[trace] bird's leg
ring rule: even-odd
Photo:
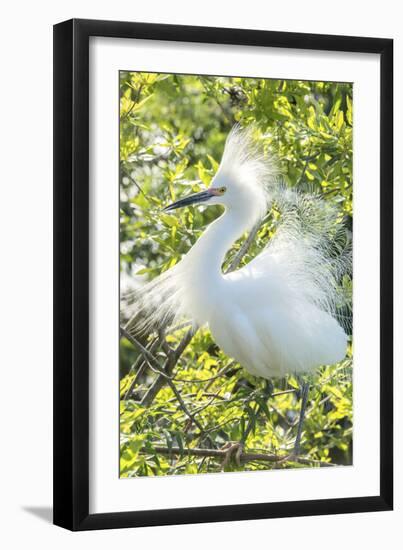
[[[294,445],[293,456],[298,457],[300,450],[300,445],[303,425],[306,409],[308,397],[309,389],[309,384],[304,381],[300,387],[301,399],[301,403],[300,412],[297,430],[296,440]]]
[[[219,450],[225,451],[224,455],[224,459],[221,465],[221,469],[223,472],[225,468],[231,460],[232,456],[234,456],[236,464],[239,468],[241,465],[241,458],[243,451],[244,447],[242,443],[238,442],[233,442],[229,441]]]
[[[268,399],[272,396],[274,388],[272,380],[266,379],[264,383],[264,388],[263,392],[265,397]]]

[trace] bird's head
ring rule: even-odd
[[[170,211],[187,206],[201,204],[206,206],[219,204],[232,211],[247,212],[254,221],[266,213],[270,197],[269,188],[274,176],[277,172],[272,161],[263,155],[259,150],[253,137],[253,129],[242,129],[237,125],[232,129],[227,138],[221,163],[208,189],[185,197],[167,206],[164,210]]]

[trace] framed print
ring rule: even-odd
[[[393,506],[392,233],[393,178],[392,163],[393,43],[390,39],[316,35],[72,19],[54,26],[54,523],[65,528],[79,530],[387,510]]]

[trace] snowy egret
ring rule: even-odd
[[[272,158],[264,155],[255,144],[252,131],[236,126],[228,135],[220,165],[208,189],[183,198],[166,207],[166,213],[190,205],[223,205],[224,213],[210,225],[179,263],[144,286],[137,296],[137,307],[147,312],[142,321],[131,321],[130,326],[138,330],[184,318],[190,319],[196,326],[207,325],[220,348],[252,374],[267,379],[293,374],[299,375],[310,372],[320,365],[337,363],[345,357],[348,338],[336,315],[339,298],[339,280],[349,268],[350,252],[345,250],[336,254],[338,234],[342,225],[334,208],[317,195],[289,188],[282,183]],[[247,264],[231,273],[224,274],[222,268],[225,256],[233,243],[262,220],[273,204],[281,214],[273,236],[263,251]],[[307,387],[302,390],[302,401],[306,400]]]

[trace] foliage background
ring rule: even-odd
[[[183,209],[173,215],[161,214],[161,207],[183,195],[199,190],[208,185],[219,163],[227,133],[236,121],[245,126],[253,123],[264,146],[278,157],[287,185],[313,188],[336,205],[348,228],[352,229],[352,84],[343,83],[294,81],[120,72],[120,261],[122,294],[174,265],[196,240],[206,225],[220,213],[220,207]],[[293,448],[300,404],[297,381],[293,376],[268,383],[252,376],[222,353],[205,328],[198,331],[173,368],[171,385],[165,378],[155,396],[147,400],[147,393],[160,376],[129,339],[122,337],[120,349],[121,443],[121,476],[167,475],[239,470],[317,466],[324,464],[352,464],[352,352],[341,364],[321,367],[311,378],[311,386],[302,442],[302,461],[288,460],[270,463],[257,460],[238,464],[233,459],[226,464],[215,457],[191,455],[189,449],[219,449],[231,441],[241,441],[248,450],[286,457]],[[139,337],[140,344],[150,350],[161,366],[186,333],[185,327],[155,343],[155,335]],[[246,263],[263,248],[273,233],[276,212],[269,212],[242,263]],[[224,269],[239,250],[241,239],[228,254]],[[351,295],[351,282],[346,278],[339,283]],[[122,324],[127,320],[122,309]]]

